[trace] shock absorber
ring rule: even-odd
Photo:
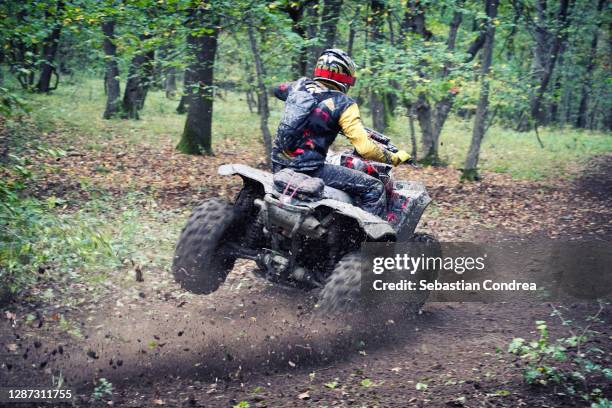
[[[247,230],[246,235],[245,243],[247,248],[255,249],[260,241],[263,235],[263,229],[264,225],[263,220],[263,215],[261,211],[260,211],[255,218]]]
[[[327,243],[329,250],[327,259],[325,265],[325,272],[327,277],[332,273],[335,267],[338,258],[340,247],[339,249],[338,234],[338,230],[335,228],[330,228],[327,238]]]

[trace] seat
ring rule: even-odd
[[[323,180],[295,171],[289,168],[286,168],[279,171],[273,175],[273,183],[276,191],[282,194],[287,195],[302,201],[316,201],[323,198],[325,186]]]

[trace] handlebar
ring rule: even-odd
[[[372,140],[381,144],[389,151],[396,154],[399,150],[393,143],[392,145],[390,138],[372,129],[366,127],[365,129],[368,133],[368,135]]]

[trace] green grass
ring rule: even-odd
[[[52,131],[58,128],[68,127],[72,130],[92,137],[85,148],[97,150],[104,141],[117,138],[131,142],[153,145],[166,141],[177,143],[183,128],[185,116],[174,113],[179,100],[168,100],[162,91],[150,91],[140,121],[105,120],[101,118],[105,103],[101,79],[76,78],[69,82],[63,82],[52,95],[28,95],[33,116],[38,124],[46,131]],[[612,134],[571,129],[541,128],[540,135],[545,147],[540,147],[533,132],[522,133],[492,125],[483,141],[480,159],[480,170],[508,174],[517,179],[540,180],[548,178],[570,177],[593,155],[612,152]],[[250,113],[243,94],[221,92],[221,96],[215,100],[213,130],[213,150],[217,141],[231,139],[244,146],[262,146],[257,113]],[[473,122],[451,118],[444,127],[441,138],[440,157],[452,167],[461,168],[470,142]],[[399,115],[387,132],[400,147],[410,150],[408,119]],[[270,97],[272,113],[269,124],[273,134],[281,114],[282,103]],[[365,123],[370,124],[369,113],[364,108],[363,113]]]
[[[168,140],[178,144],[186,116],[177,114],[176,109],[179,99],[171,100],[167,99],[164,92],[159,90],[149,91],[140,120],[102,119],[102,115],[106,102],[101,79],[79,78],[60,85],[56,91],[49,95],[32,94],[26,96],[31,108],[31,114],[40,128],[47,132],[66,127],[94,137],[86,147],[95,150],[101,148],[101,142],[118,138],[134,143],[144,143],[152,145]],[[213,116],[213,143],[220,140],[232,139],[244,144],[260,143],[259,116],[255,113],[250,113],[243,95],[222,93],[215,101]],[[281,103],[271,100],[272,112],[270,123],[272,128],[280,120]]]
[[[612,133],[577,130],[572,128],[540,128],[539,133],[545,148],[540,147],[534,132],[519,132],[492,125],[486,134],[481,147],[479,168],[485,171],[510,174],[514,179],[539,180],[550,178],[566,178],[575,175],[577,170],[593,156],[612,152]],[[446,124],[441,134],[440,158],[454,168],[462,168],[470,142],[473,122],[450,118]],[[410,151],[408,123],[406,118],[396,118],[395,122],[388,133],[403,147]]]

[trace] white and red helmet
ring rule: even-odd
[[[356,65],[347,53],[339,49],[326,49],[319,57],[315,66],[313,79],[325,82],[330,82],[336,86],[345,93],[348,91],[349,87],[355,84],[356,78],[355,73],[356,69]]]

